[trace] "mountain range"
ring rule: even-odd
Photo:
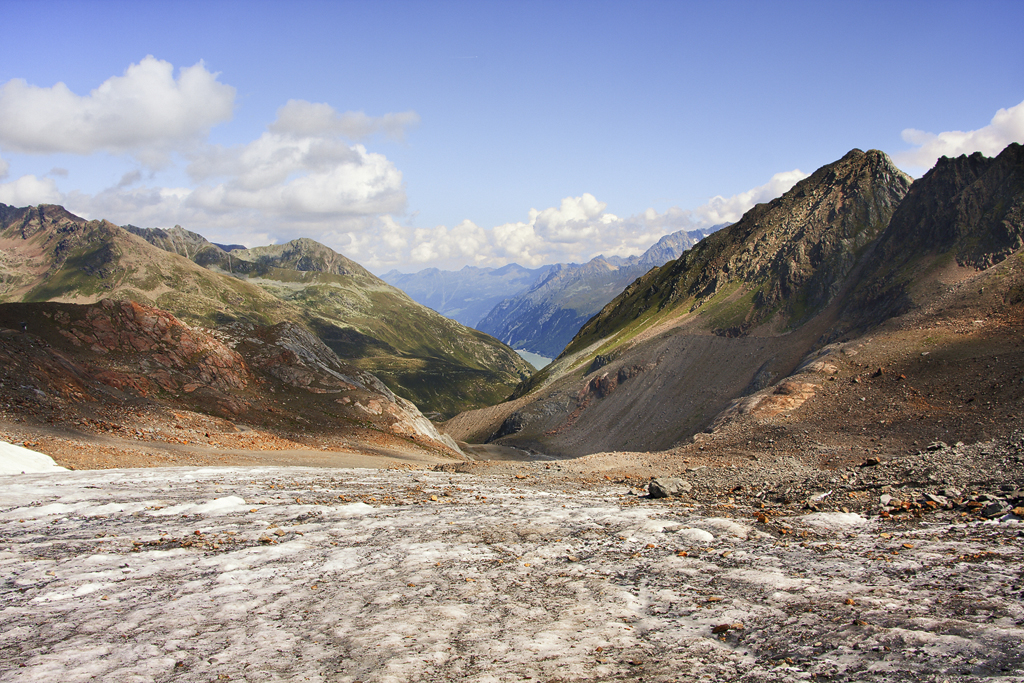
[[[912,182],[883,152],[855,150],[810,175],[777,200],[755,206],[736,223],[700,241],[685,254],[633,282],[579,330],[554,363],[525,382],[511,402],[457,416],[445,428],[458,439],[490,441],[564,457],[604,451],[703,448],[704,440],[728,437],[735,453],[812,433],[823,450],[841,452],[883,433],[896,448],[912,448],[923,439],[978,438],[1010,428],[1024,393],[1015,370],[1022,367],[1020,302],[1024,299],[1024,148],[1014,143],[992,160],[979,154],[941,161],[921,179]]]
[[[699,240],[723,226],[719,225],[706,229],[677,232],[664,236],[642,254],[629,257],[599,256],[584,264],[558,264],[530,270],[514,263],[498,269],[466,267],[459,271],[424,270],[407,274],[392,270],[381,278],[404,291],[415,300],[465,324],[490,334],[516,349],[525,350],[549,358],[558,354],[583,324],[631,282],[649,270],[676,258]]]
[[[0,204],[0,301],[94,304],[104,299],[129,300],[166,311],[187,324],[219,330],[236,322],[264,327],[289,322],[310,332],[349,365],[378,376],[396,393],[436,416],[449,416],[473,406],[489,405],[504,398],[532,370],[516,353],[487,335],[454,322],[417,303],[345,257],[309,239],[299,239],[283,245],[226,251],[199,235],[176,227],[169,230],[120,227],[106,221],[87,221],[58,206],[16,208]]]
[[[431,268],[412,273],[402,273],[394,269],[381,275],[381,279],[405,292],[414,300],[469,327],[477,328],[480,321],[493,309],[496,304],[511,295],[528,289],[540,278],[550,271],[552,266],[531,269],[513,263],[499,268],[467,266],[457,271],[448,271]]]
[[[478,323],[477,328],[503,341],[514,348],[527,350],[545,357],[556,357],[586,321],[598,312],[631,282],[653,268],[675,259],[721,225],[707,230],[679,231],[665,236],[641,255],[627,258],[599,256],[584,264],[559,264],[553,267],[528,289],[500,302]]]

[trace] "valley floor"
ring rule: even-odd
[[[1008,507],[1023,474],[1024,437],[929,449],[895,462],[824,470],[789,457],[740,467],[722,460],[682,472],[693,487],[688,497],[653,500],[641,495],[647,479],[621,471],[651,468],[638,454],[601,454],[581,461],[448,463],[429,471],[244,466],[91,470],[0,477],[0,681],[466,681],[681,680],[734,681],[1019,681],[1024,675],[1024,525]]]

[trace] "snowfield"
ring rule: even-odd
[[[1024,608],[1021,597],[1021,525],[1013,521],[967,522],[954,513],[935,514],[913,528],[889,527],[855,513],[818,513],[775,520],[787,533],[769,533],[743,508],[640,498],[621,485],[569,491],[565,481],[428,472],[291,468],[155,468],[31,473],[0,477],[0,681],[330,681],[334,682],[643,680],[774,681],[1024,680]]]

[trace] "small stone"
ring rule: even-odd
[[[927,448],[928,451],[935,451],[942,450],[948,448],[948,445],[944,442],[940,441],[936,441],[928,445]]]
[[[1006,502],[997,500],[985,505],[981,510],[981,515],[987,519],[992,519],[1003,515],[1011,511],[1011,507]]]
[[[724,633],[730,630],[732,624],[721,624],[713,627],[712,632],[714,634],[719,634]]]

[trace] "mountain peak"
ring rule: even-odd
[[[708,317],[715,327],[740,333],[780,315],[784,326],[796,326],[818,313],[838,295],[861,253],[883,230],[913,181],[881,151],[853,149],[842,158],[815,171],[779,198],[752,208],[738,222],[707,237],[680,258],[632,285],[584,327],[570,346],[575,350],[648,312],[666,311],[685,306],[691,311],[710,305],[717,313]]]

